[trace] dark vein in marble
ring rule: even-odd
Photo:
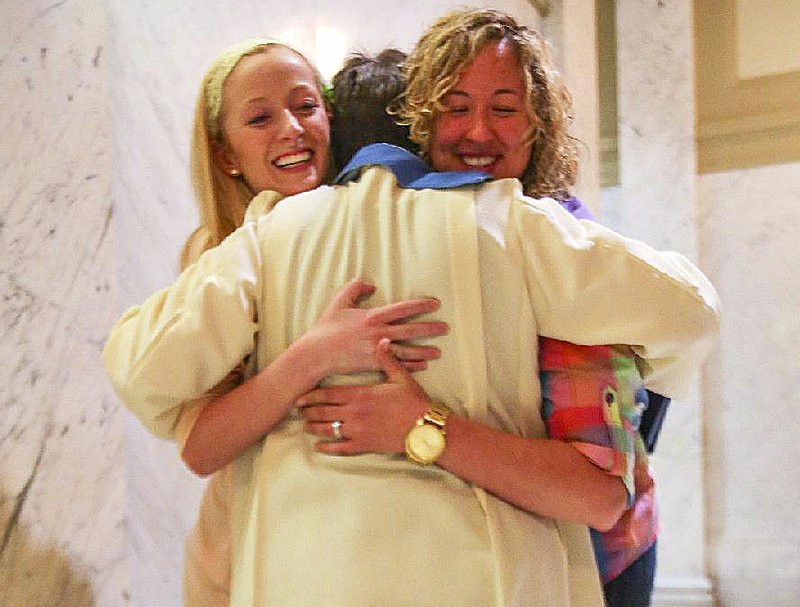
[[[6,53],[0,57],[0,66],[2,66],[9,57],[14,49],[15,50],[19,41],[33,29],[33,24],[53,10],[67,3],[67,0],[62,0],[43,9],[31,17],[27,25],[19,30],[20,33],[16,36],[12,43],[7,46],[9,52]]]
[[[33,21],[37,20],[43,17],[48,13],[53,10],[65,4],[68,0],[62,0],[59,2],[57,2],[42,10],[34,16]]]
[[[91,259],[96,259],[99,250],[106,239],[112,218],[113,214],[113,205],[110,204],[107,209],[102,230],[98,240],[91,255]]]
[[[28,496],[29,491],[38,473],[39,469],[46,447],[47,441],[53,429],[48,426],[45,436],[42,439],[37,457],[31,472],[22,489],[16,498],[15,505],[3,534],[0,546],[0,558],[1,560],[14,530],[17,526],[22,511]]]

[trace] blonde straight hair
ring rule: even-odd
[[[190,159],[191,181],[198,205],[200,224],[188,238],[181,252],[180,263],[182,269],[195,261],[204,251],[217,245],[242,224],[247,206],[256,193],[251,191],[242,178],[231,176],[221,169],[214,160],[212,142],[224,143],[224,135],[220,122],[224,84],[231,72],[244,57],[264,52],[269,45],[283,46],[298,54],[311,68],[314,73],[321,97],[325,89],[323,80],[315,67],[304,55],[288,44],[271,38],[248,38],[229,47],[216,58],[204,76],[196,102]]]

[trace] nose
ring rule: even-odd
[[[299,119],[292,111],[287,109],[282,113],[281,136],[288,138],[295,138],[304,132],[304,129]]]
[[[493,137],[491,128],[486,116],[481,112],[473,112],[466,134],[468,139],[471,141],[482,143],[488,141]]]

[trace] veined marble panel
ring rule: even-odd
[[[110,190],[111,170],[105,10],[100,0],[76,0],[72,2],[3,2],[0,6],[0,93],[2,145],[0,149],[0,272],[0,328],[2,332],[0,384],[0,605],[117,606],[126,604],[129,591],[124,522],[124,468],[121,413],[107,383],[100,358],[101,345],[116,314]]]
[[[643,240],[656,247],[680,251],[695,260],[697,256],[696,202],[696,173],[694,131],[693,46],[691,3],[685,2],[643,2],[624,0],[617,3],[617,63],[620,187],[604,194],[603,216],[611,219],[610,225],[623,233]],[[668,596],[659,597],[660,589],[679,587],[696,594],[697,604],[711,604],[705,578],[702,407],[696,388],[689,398],[673,402],[651,463],[655,471],[662,529],[659,538],[657,584],[654,605],[672,605]]]
[[[696,166],[695,157],[692,20],[691,5],[685,2],[641,2],[626,0],[617,3],[619,155],[623,208],[620,213],[620,230],[656,246],[679,251],[694,259],[696,253],[696,232],[694,228],[695,182]]]
[[[710,367],[705,399],[708,404],[708,521],[711,571],[722,603],[728,607],[760,605],[788,607],[800,604],[800,532],[797,525],[797,505],[800,501],[800,470],[795,464],[800,458],[800,371],[796,351],[800,336],[800,269],[796,261],[800,258],[800,163],[704,175],[700,179],[702,257],[710,276],[722,294],[724,309],[720,347]]]

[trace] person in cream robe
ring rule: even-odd
[[[677,397],[713,343],[718,327],[718,301],[712,286],[694,266],[679,254],[662,253],[589,222],[576,221],[553,200],[525,198],[516,179],[504,179],[440,191],[435,176],[399,170],[403,184],[389,168],[357,161],[348,174],[359,178],[343,186],[325,187],[276,202],[276,195],[264,194],[250,203],[250,221],[185,271],[175,284],[128,311],[115,327],[103,353],[109,374],[125,404],[155,433],[168,434],[179,414],[180,403],[203,394],[248,355],[255,369],[267,364],[313,324],[338,288],[356,276],[370,280],[378,287],[370,305],[424,296],[442,301],[437,317],[449,323],[452,332],[442,339],[442,358],[417,377],[431,399],[447,403],[453,413],[528,439],[546,436],[540,413],[536,347],[538,334],[584,344],[630,343],[643,362],[649,387]],[[436,466],[419,467],[398,454],[367,454],[343,459],[318,453],[294,410],[236,463],[231,605],[530,605],[601,605],[602,597],[586,528],[526,512]],[[392,157],[394,147],[382,165],[408,167],[415,157]],[[380,379],[364,374],[329,380],[363,383]],[[637,285],[637,298],[628,297],[629,285]]]

